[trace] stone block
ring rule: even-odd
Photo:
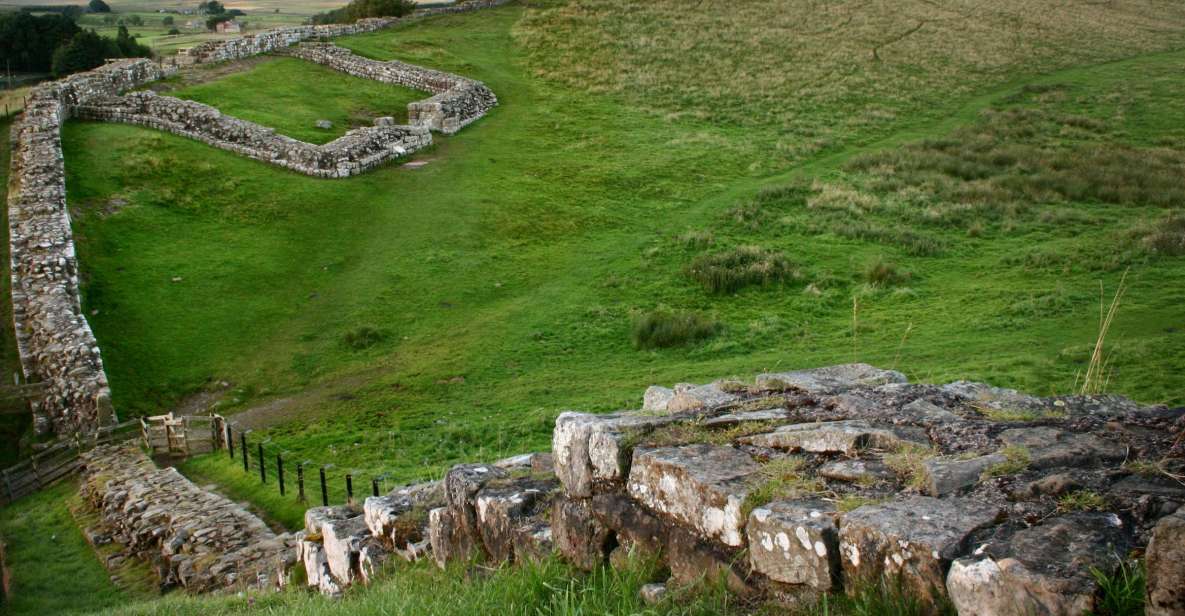
[[[773,432],[750,436],[738,439],[741,443],[790,451],[803,451],[815,453],[840,453],[850,456],[856,455],[859,450],[867,448],[891,449],[904,442],[900,435],[891,428],[875,427],[864,420],[844,420],[838,421],[805,423],[780,426]]]
[[[591,570],[606,560],[614,534],[593,515],[590,503],[587,499],[573,499],[560,496],[552,506],[551,528],[552,538],[559,553],[572,565],[585,570]]]
[[[1175,513],[1159,520],[1154,528],[1146,552],[1147,590],[1146,616],[1179,616],[1185,613],[1185,507]]]
[[[996,507],[970,499],[958,498],[941,499],[917,496],[877,505],[866,505],[844,515],[840,527],[840,543],[841,563],[845,580],[853,584],[882,579],[892,582],[899,578],[906,588],[920,597],[931,597],[944,592],[946,571],[951,561],[965,554],[970,533],[995,523],[1000,511]]]
[[[1007,458],[1000,454],[991,454],[968,459],[946,458],[934,458],[926,460],[922,463],[925,494],[937,497],[960,493],[977,485],[984,471],[993,466],[1007,462]]]
[[[1005,445],[1025,448],[1029,452],[1031,468],[1044,469],[1056,467],[1078,467],[1123,460],[1127,450],[1121,445],[1097,435],[1075,433],[1057,428],[1045,426],[1028,427],[1006,430],[1000,434],[1000,439]]]
[[[706,538],[717,540],[729,546],[740,546],[743,542],[742,532],[745,521],[741,513],[742,504],[749,490],[748,481],[761,467],[745,453],[732,447],[697,444],[692,445],[635,451],[627,488],[631,497],[653,510],[669,516],[687,525]]]
[[[843,393],[857,387],[870,387],[892,383],[904,383],[908,381],[902,373],[890,370],[884,370],[865,364],[856,363],[806,370],[761,374],[756,379],[756,388],[765,391],[797,391],[814,395],[831,395]]]
[[[984,616],[1008,616],[1030,614],[1047,614],[1053,616],[1077,616],[1094,610],[1097,586],[1090,572],[1092,567],[1107,572],[1113,571],[1119,564],[1117,555],[1126,553],[1129,543],[1119,519],[1112,514],[1092,513],[1075,513],[1047,520],[1037,526],[1018,531],[1009,540],[998,545],[989,544],[976,551],[981,556],[956,560],[951,566],[946,585],[949,596],[959,612]]]
[[[802,584],[821,591],[830,590],[838,585],[840,574],[838,529],[834,521],[835,513],[834,505],[821,501],[777,501],[754,509],[749,515],[746,531],[749,557],[753,570],[777,582],[797,585]]]

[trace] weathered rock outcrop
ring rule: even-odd
[[[291,535],[277,535],[260,519],[224,497],[200,489],[173,468],[158,468],[134,445],[101,446],[81,455],[84,463],[82,490],[83,498],[99,511],[107,533],[134,552],[136,556],[155,563],[163,586],[178,585],[193,593],[243,587],[270,587],[281,583],[296,559],[296,542]]]
[[[924,601],[951,601],[964,615],[1080,614],[1095,607],[1099,589],[1091,571],[1115,572],[1134,548],[1148,544],[1149,614],[1178,614],[1182,603],[1181,505],[1185,502],[1185,485],[1133,473],[1118,452],[1133,460],[1157,460],[1156,468],[1179,473],[1182,460],[1169,456],[1174,435],[1185,429],[1185,409],[1140,406],[1113,396],[1040,398],[979,384],[961,382],[941,387],[908,384],[900,374],[860,364],[759,376],[752,385],[729,382],[648,388],[643,401],[648,410],[600,415],[566,412],[557,417],[553,438],[554,465],[530,465],[522,458],[491,465],[458,465],[444,477],[442,502],[426,516],[430,545],[438,565],[479,559],[498,564],[539,557],[553,549],[576,567],[620,566],[633,554],[660,559],[670,570],[669,585],[721,580],[736,593],[799,604],[826,592],[850,591],[885,579]],[[367,504],[371,538],[391,536],[395,513],[409,507],[402,498],[386,497]],[[330,592],[344,583],[325,557],[311,563],[333,580],[322,588]],[[992,420],[996,411],[1020,409],[1017,421]],[[646,586],[647,601],[662,596],[665,586]]]

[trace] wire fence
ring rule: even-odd
[[[282,497],[290,497],[297,502],[311,505],[354,504],[368,496],[378,496],[387,490],[388,477],[384,474],[366,475],[290,455],[287,451],[271,445],[269,439],[253,438],[249,430],[219,415],[177,417],[167,415],[145,418],[143,431],[146,447],[154,453],[167,453],[184,457],[211,452],[221,452],[232,463],[240,467],[245,475],[274,490]]]

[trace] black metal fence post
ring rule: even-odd
[[[266,484],[266,468],[264,456],[264,449],[263,444],[261,441],[258,445],[258,452],[260,475],[261,483]]]
[[[328,506],[329,504],[326,481],[325,468],[321,466],[320,471],[320,483],[323,506]]]
[[[372,478],[372,496],[377,497],[379,496],[379,483],[378,478]]]
[[[298,463],[297,470],[298,492],[298,502],[306,502],[304,484],[304,473],[303,469],[304,463]]]
[[[244,472],[249,472],[249,462],[246,436],[246,432],[241,432],[240,435],[241,452]]]
[[[352,474],[347,473],[345,477],[347,497],[346,504],[353,504],[354,500],[353,487]]]
[[[282,454],[277,452],[276,456],[277,470],[279,489],[280,495],[284,497],[285,491],[284,474]]]
[[[235,449],[233,437],[233,429],[228,422],[225,427],[227,447],[231,461],[233,462],[235,457]]]

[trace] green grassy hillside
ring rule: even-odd
[[[1018,29],[1031,55],[980,55],[972,47],[993,41],[1015,23],[1007,12],[982,22],[964,42],[949,20],[932,37],[882,48],[878,60],[851,54],[823,55],[842,87],[824,92],[801,86],[819,68],[771,54],[773,30],[727,37],[737,54],[668,39],[715,12],[738,33],[763,23],[748,10],[677,13],[660,1],[649,9],[610,10],[604,3],[519,6],[439,19],[342,41],[365,56],[408,60],[485,80],[502,101],[489,117],[416,156],[423,168],[392,166],[346,182],[310,179],[173,136],[127,126],[71,123],[63,135],[89,314],[100,340],[118,408],[127,415],[165,410],[190,392],[232,383],[222,408],[235,411],[277,401],[247,415],[280,449],[361,472],[390,471],[396,479],[432,475],[451,462],[547,447],[553,415],[566,408],[603,410],[636,405],[645,385],[859,360],[901,369],[918,380],[979,379],[1045,394],[1072,391],[1096,338],[1101,286],[1108,300],[1126,269],[1129,287],[1113,330],[1109,389],[1149,402],[1184,403],[1181,288],[1185,262],[1150,236],[1180,215],[1183,151],[1180,72],[1185,54],[1159,51],[1182,42],[1176,5],[1148,5],[1161,25],[1148,34],[1146,14],[1122,29],[1101,17]],[[308,91],[310,104],[347,110],[371,100],[363,89],[319,95],[321,68],[297,72],[287,60],[199,86],[202,101],[227,100],[227,111],[285,116],[285,92]],[[655,313],[696,313],[712,336],[686,345],[639,351],[634,327]],[[566,42],[624,27],[580,64]],[[771,58],[761,71],[735,71],[736,88],[720,75],[758,56]],[[726,293],[701,279],[714,262]],[[931,45],[935,53],[916,63],[914,45]],[[909,20],[875,4],[884,19]],[[809,146],[810,131],[830,136]],[[697,66],[711,82],[691,80]]]

